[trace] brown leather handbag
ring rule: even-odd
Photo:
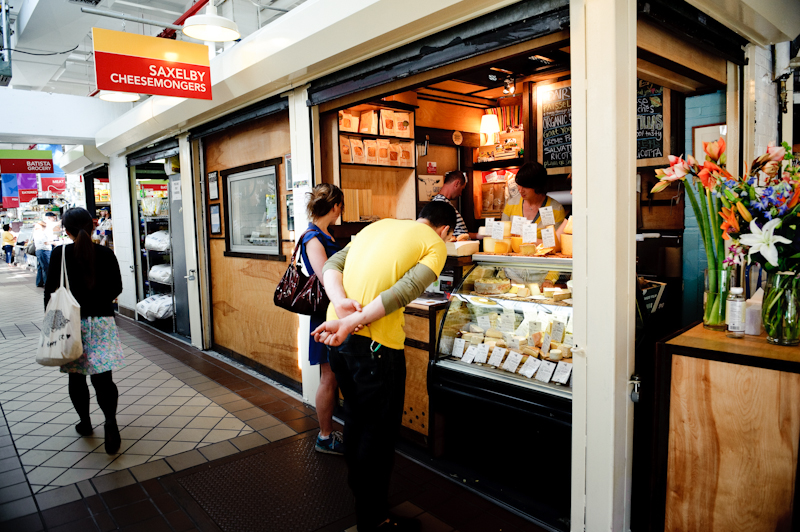
[[[309,277],[305,275],[297,266],[298,252],[302,245],[303,238],[308,231],[308,229],[300,238],[294,250],[288,267],[276,288],[274,295],[274,305],[294,313],[306,315],[321,315],[326,313],[330,301],[316,273]]]

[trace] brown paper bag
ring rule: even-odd
[[[414,154],[414,142],[401,142],[400,144],[401,148],[400,165],[403,166],[413,167],[415,159]]]
[[[389,166],[400,166],[400,159],[402,151],[401,148],[400,143],[394,142],[389,144]]]
[[[390,165],[389,148],[390,143],[389,139],[378,139],[377,142],[377,164],[382,165]]]
[[[394,114],[395,124],[395,135],[398,137],[407,138],[411,138],[411,120],[412,114],[405,112],[395,112]]]
[[[360,116],[359,133],[377,135],[379,130],[379,126],[376,111],[363,111]]]
[[[342,163],[352,163],[353,161],[350,138],[345,136],[340,136],[340,159]]]
[[[358,138],[351,138],[350,141],[353,160],[353,163],[360,164],[366,164],[366,157],[363,145],[362,140]]]
[[[380,111],[381,120],[380,125],[380,134],[382,135],[395,136],[395,111],[385,109]]]
[[[359,132],[359,116],[353,116],[348,110],[339,111],[339,130],[345,132]]]

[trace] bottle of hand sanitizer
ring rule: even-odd
[[[726,307],[727,336],[733,338],[743,338],[745,334],[745,309],[746,303],[743,294],[743,288],[739,287],[732,287],[727,298]]]

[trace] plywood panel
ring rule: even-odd
[[[664,58],[712,79],[724,86],[727,82],[727,64],[725,60],[699,47],[691,45],[676,35],[653,23],[640,19],[637,23],[637,47]]]
[[[429,400],[427,390],[427,373],[429,358],[428,352],[411,347],[406,346],[405,351],[407,374],[406,379],[403,426],[427,436],[429,428]],[[406,315],[406,321],[411,316]]]
[[[415,216],[414,168],[393,168],[348,166],[342,170],[342,189],[371,189],[372,214],[382,218],[391,217],[411,219]]]
[[[417,316],[407,314],[405,317],[405,323],[404,330],[407,338],[426,343],[426,344],[430,342],[430,323],[428,319]]]
[[[666,531],[770,532],[790,531],[800,428],[800,375],[674,355],[672,370],[669,434],[668,484],[666,506]]]
[[[425,100],[418,100],[419,107],[416,112],[416,126],[443,129],[464,131],[468,132],[479,133],[480,127],[481,117],[484,113],[482,109],[473,108]]]
[[[450,146],[428,145],[428,154],[419,158],[417,164],[417,173],[423,175],[427,174],[427,162],[436,162],[437,166],[436,175],[444,176],[448,171],[458,170],[458,152],[457,148]]]

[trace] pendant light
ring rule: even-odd
[[[102,100],[112,102],[134,102],[140,100],[140,94],[125,92],[109,91],[104,90],[99,93],[98,97]]]
[[[216,14],[216,8],[213,4],[213,0],[210,0],[204,14],[196,15],[188,18],[185,22],[182,30],[185,36],[198,40],[208,42],[223,42],[236,40],[241,37],[237,24],[231,20]]]

